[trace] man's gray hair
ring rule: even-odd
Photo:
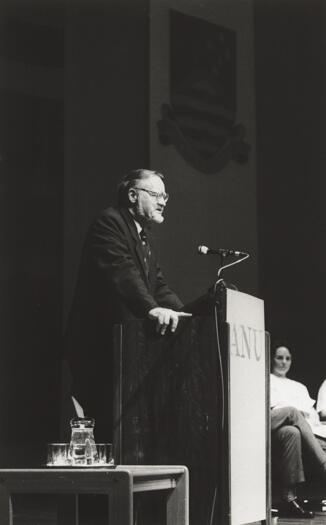
[[[129,203],[128,195],[129,189],[133,187],[136,181],[146,179],[154,175],[159,177],[164,181],[164,175],[158,171],[154,171],[146,169],[137,169],[129,171],[127,174],[126,173],[118,185],[117,189],[118,195],[118,205],[122,207],[128,207]]]

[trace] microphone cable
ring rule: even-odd
[[[222,432],[224,431],[225,409],[224,386],[224,378],[222,358],[220,339],[218,320],[218,314],[217,305],[215,299],[214,306],[214,316],[215,332],[217,349],[218,361],[218,366],[220,373],[221,385],[222,409],[221,422],[221,426]],[[216,298],[217,293],[217,289],[221,282],[223,284],[223,279],[219,278],[214,285],[214,297]]]
[[[221,348],[219,327],[218,322],[218,312],[216,300],[218,286],[223,283],[223,279],[219,278],[214,285],[214,322],[216,342],[217,349],[218,365],[218,369],[221,387],[220,389],[221,393],[221,418],[216,431],[220,428],[223,436],[225,428],[225,396],[224,377]],[[214,491],[213,499],[211,507],[210,517],[209,521],[209,525],[213,525],[216,503],[218,487],[216,484]]]
[[[219,285],[225,281],[220,277],[223,270],[227,268],[231,267],[247,259],[250,256],[247,252],[243,257],[225,265],[221,266],[218,270],[218,278],[213,287],[215,300],[214,303],[214,319],[216,342],[217,348],[218,364],[218,368],[221,386],[221,414],[220,425],[217,427],[221,429],[223,439],[225,428],[225,386],[223,366],[222,357],[220,337],[219,327],[218,322],[218,312],[216,300],[217,292]],[[212,504],[211,505],[211,510],[210,514],[209,525],[213,525],[216,503],[218,488],[218,484],[215,487]]]
[[[225,281],[220,277],[221,273],[225,268],[230,267],[241,262],[246,259],[249,258],[249,254],[245,254],[241,259],[238,259],[228,264],[221,267],[218,271],[218,278],[214,285],[214,317],[215,331],[217,350],[219,375],[221,384],[221,416],[220,425],[222,436],[224,436],[225,426],[225,386],[223,366],[222,357],[220,337],[219,327],[218,322],[218,313],[216,299],[218,286]],[[216,485],[215,489],[211,508],[209,525],[213,525],[217,494],[218,486]]]

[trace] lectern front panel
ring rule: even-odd
[[[267,440],[266,421],[266,397],[265,392],[266,370],[264,312],[264,305],[263,301],[249,295],[232,290],[227,290],[227,312],[226,319],[230,327],[229,350],[229,417],[230,507],[231,525],[247,524],[265,519],[267,511],[266,504],[266,444]]]

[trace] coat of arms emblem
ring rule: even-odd
[[[158,123],[160,141],[165,145],[173,144],[186,161],[203,173],[216,173],[231,160],[241,163],[247,162],[250,147],[245,141],[245,127],[236,121],[236,35],[234,31],[194,17],[170,10],[170,104],[162,104],[161,109],[162,118]]]

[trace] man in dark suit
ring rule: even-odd
[[[67,327],[65,341],[73,379],[73,395],[82,406],[86,414],[96,418],[96,441],[112,439],[112,411],[113,325],[134,319],[152,319],[156,324],[157,331],[164,335],[167,329],[175,331],[180,317],[191,315],[180,311],[182,303],[175,293],[169,288],[155,256],[152,237],[149,228],[151,223],[161,224],[164,220],[163,213],[168,199],[163,180],[163,175],[155,171],[142,169],[129,172],[118,186],[118,208],[110,207],[101,212],[90,228],[84,246],[74,300]]]

